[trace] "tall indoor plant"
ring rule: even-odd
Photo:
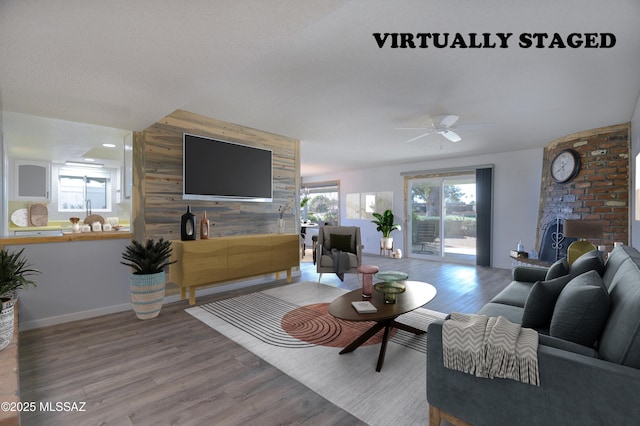
[[[393,230],[399,230],[401,229],[400,225],[394,223],[394,216],[391,210],[388,209],[381,214],[379,213],[373,213],[373,216],[377,219],[371,222],[377,225],[376,230],[382,232],[381,247],[387,249],[391,249],[393,246],[393,239],[390,235]]]
[[[14,308],[17,298],[17,292],[30,286],[36,286],[35,282],[27,277],[41,273],[34,269],[27,259],[23,257],[24,248],[16,252],[11,252],[1,248],[0,255],[0,350],[8,346],[12,338],[14,330]]]
[[[122,254],[122,264],[130,267],[134,270],[130,276],[130,285],[131,301],[134,311],[139,319],[149,319],[157,317],[160,312],[164,300],[166,277],[165,268],[176,261],[170,261],[172,249],[170,241],[161,238],[157,241],[151,238],[143,244],[133,239]]]

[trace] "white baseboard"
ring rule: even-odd
[[[132,305],[129,302],[124,304],[116,305],[76,312],[55,316],[40,319],[26,322],[19,322],[19,331],[24,331],[68,322],[90,318],[130,310]]]
[[[26,322],[19,322],[19,331],[23,331],[75,321],[131,310],[132,308],[130,303],[124,303],[124,304],[102,307],[94,309],[64,314]],[[274,276],[271,274],[251,279],[232,282],[228,284],[214,285],[197,291],[197,296],[201,296],[221,293],[229,291],[241,289],[274,281]],[[179,293],[165,297],[164,304],[176,302],[181,300]],[[292,272],[292,277],[296,277],[301,275],[300,270]]]

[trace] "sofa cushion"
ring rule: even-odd
[[[562,258],[551,265],[547,271],[545,281],[549,281],[559,277],[567,275],[569,272],[569,267],[568,262],[566,258]]]
[[[609,317],[600,338],[598,350],[601,358],[612,362],[640,369],[640,259],[633,257],[629,257],[630,261],[622,263],[615,275],[610,288],[611,310]]]
[[[522,316],[523,308],[506,304],[489,302],[482,307],[477,313],[481,315],[485,315],[491,317],[503,316],[508,320],[516,324],[520,324],[522,320]]]
[[[355,230],[353,233],[351,229],[346,229],[338,227],[325,226],[323,232],[323,248],[325,253],[330,253],[332,248],[333,244],[331,237],[333,235],[341,235],[348,236],[350,240],[349,246],[352,247],[347,251],[355,253],[356,252],[355,248],[356,244]]]
[[[605,266],[605,270],[603,276],[603,280],[606,288],[610,290],[611,284],[616,274],[624,262],[632,262],[630,255],[627,252],[630,248],[626,246],[620,246],[614,248],[607,258]]]
[[[513,281],[493,298],[491,302],[521,307],[524,307],[527,297],[531,290],[534,283],[530,282]]]
[[[545,281],[540,281],[534,284],[526,300],[522,320],[522,326],[531,328],[542,329],[549,328],[551,320],[558,297],[567,284],[572,279],[568,274],[554,279]]]
[[[569,268],[569,274],[573,277],[575,277],[589,271],[593,270],[597,271],[600,276],[602,276],[604,272],[604,264],[597,251],[594,250],[584,254],[574,261],[573,263]]]
[[[351,235],[330,234],[330,244],[331,248],[346,252],[353,252],[351,240],[352,240]]]
[[[607,320],[610,308],[610,300],[601,278],[597,271],[592,270],[574,278],[565,286],[558,297],[553,313],[550,326],[550,336],[559,338],[587,346],[593,346],[597,340]]]

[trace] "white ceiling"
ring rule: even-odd
[[[26,149],[33,139],[46,140],[47,136],[19,137],[24,129],[13,121],[24,114],[53,118],[114,128],[119,135],[128,130],[141,130],[178,108],[238,124],[301,139],[302,176],[377,165],[542,147],[556,138],[578,131],[630,121],[640,90],[640,3],[636,0],[543,0],[539,1],[389,0],[192,0],[188,2],[148,0],[83,0],[35,1],[3,0],[0,7],[0,108],[17,114],[3,114],[2,126],[10,151],[20,145]],[[506,49],[406,49],[378,48],[373,32],[444,33],[514,32]],[[608,32],[616,35],[616,45],[609,49],[520,49],[516,38],[523,32],[569,33]],[[395,129],[427,125],[429,115],[458,114],[462,141],[455,144],[436,134],[405,144],[419,132]],[[66,138],[79,151],[89,151],[101,135],[90,141]]]

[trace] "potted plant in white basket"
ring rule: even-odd
[[[8,346],[11,341],[14,331],[14,306],[17,300],[17,292],[31,285],[36,286],[35,282],[27,277],[33,275],[40,274],[40,271],[33,269],[31,264],[23,256],[24,248],[16,252],[10,252],[4,249],[0,249],[0,298],[1,302],[0,309],[0,350]]]
[[[377,224],[377,229],[375,230],[382,232],[383,236],[381,240],[381,247],[387,249],[391,249],[393,246],[393,239],[390,235],[393,230],[399,230],[401,229],[400,225],[394,223],[394,216],[391,210],[387,210],[383,213],[373,213],[373,216],[377,219],[372,221],[372,223]]]
[[[158,240],[148,239],[145,244],[132,240],[123,253],[121,263],[132,268],[133,272],[130,276],[130,289],[131,301],[134,311],[139,319],[149,319],[157,317],[160,312],[164,300],[166,277],[165,268],[176,261],[169,261],[171,254],[171,242],[161,238]]]

